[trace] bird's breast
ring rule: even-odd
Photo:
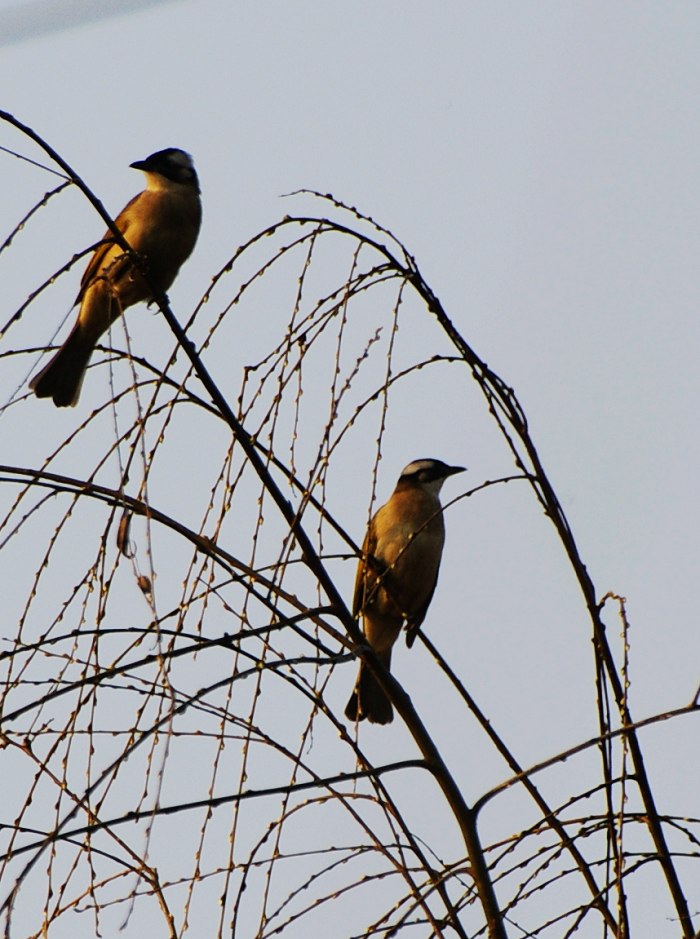
[[[152,274],[161,289],[168,290],[180,266],[190,255],[195,245],[201,223],[201,208],[197,194],[188,192],[174,194],[167,191],[153,192],[147,190],[131,207],[131,215],[127,220],[126,237],[132,247],[148,261]]]
[[[397,498],[396,494],[377,514],[374,519],[375,557],[390,572],[386,584],[393,583],[394,591],[399,592],[403,611],[409,613],[421,607],[434,588],[444,543],[444,525],[439,502],[420,493],[404,498]]]

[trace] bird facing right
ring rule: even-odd
[[[362,549],[362,558],[358,566],[353,604],[353,616],[362,614],[365,638],[386,669],[390,668],[392,648],[405,621],[407,630],[407,646],[411,646],[425,616],[436,586],[445,536],[445,530],[439,494],[444,481],[450,476],[464,471],[464,467],[448,465],[438,459],[418,459],[404,467],[391,498],[371,519]],[[373,723],[386,724],[393,720],[392,705],[374,676],[361,662],[356,684],[345,711],[346,718],[354,721],[366,719]]]

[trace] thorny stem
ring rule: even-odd
[[[457,349],[477,374],[482,392],[494,395],[508,416],[510,424],[522,443],[532,466],[532,485],[557,531],[578,580],[592,624],[595,647],[607,673],[625,730],[635,771],[635,776],[646,813],[647,824],[681,924],[683,939],[695,939],[696,935],[687,902],[671,857],[653,795],[640,746],[622,684],[607,637],[593,583],[580,555],[572,532],[562,507],[546,475],[534,445],[529,435],[522,410],[513,392],[475,353],[455,328],[438,299],[425,282],[411,258],[412,269],[404,272]]]
[[[365,643],[361,632],[316,551],[291,503],[286,499],[270,474],[252,439],[240,423],[194,349],[171,310],[166,297],[158,299],[161,311],[215,405],[228,424],[262,482],[283,516],[297,542],[305,562],[326,594],[336,616],[340,620],[363,660],[376,676],[395,704],[454,813],[463,835],[472,871],[489,929],[490,939],[506,939],[505,929],[477,830],[476,817],[464,800],[460,790],[416,712],[408,696],[381,664],[374,653]]]
[[[161,291],[153,290],[154,300],[217,409],[230,428],[252,466],[282,515],[298,545],[304,561],[325,593],[334,612],[363,661],[376,676],[380,684],[394,702],[454,813],[463,835],[473,875],[488,927],[491,939],[506,939],[506,932],[476,827],[476,819],[465,803],[458,787],[407,696],[364,641],[362,633],[347,607],[303,527],[299,515],[274,481],[252,438],[237,418],[171,310],[167,297]],[[63,158],[35,132],[5,111],[0,110],[0,118],[13,125],[37,143],[66,173],[81,190],[105,221],[115,240],[129,255],[150,287],[148,272],[139,256],[133,252],[102,204]]]
[[[505,928],[477,829],[478,810],[469,807],[405,692],[364,642],[363,636],[303,527],[299,513],[285,497],[268,470],[268,464],[216,385],[170,308],[166,297],[154,291],[156,302],[194,370],[280,512],[299,547],[303,559],[328,598],[333,614],[342,623],[354,648],[396,706],[454,814],[465,841],[472,872],[492,939],[506,939]],[[453,325],[437,297],[423,279],[413,259],[405,253],[405,263],[401,265],[387,248],[343,225],[329,226],[363,240],[380,251],[414,288],[470,367],[490,404],[496,402],[524,448],[533,470],[529,478],[538,498],[555,527],[577,577],[591,619],[596,652],[607,673],[628,742],[648,826],[686,939],[696,937],[689,910],[667,845],[622,684],[607,637],[594,585],[580,556],[568,521],[547,477],[528,432],[526,418],[512,390],[477,356]],[[128,251],[148,282],[148,274],[97,198],[58,153],[29,128],[1,109],[0,118],[11,124],[35,141],[67,174],[101,215],[118,244]],[[504,425],[500,425],[519,463],[523,463]]]

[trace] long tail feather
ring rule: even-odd
[[[92,343],[86,339],[78,322],[62,346],[49,362],[30,383],[30,387],[39,398],[52,398],[57,407],[75,406],[78,401],[82,384],[93,348]]]
[[[352,721],[367,719],[372,723],[387,724],[393,722],[393,708],[390,701],[369,669],[361,664],[356,685],[345,709],[345,716]]]

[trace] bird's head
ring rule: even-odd
[[[129,166],[142,171],[147,175],[148,180],[156,182],[159,177],[175,183],[192,186],[199,192],[198,179],[191,156],[183,150],[176,148],[167,148],[152,154],[143,160],[135,161]]]
[[[399,478],[398,485],[424,488],[434,496],[437,497],[444,482],[449,476],[465,471],[466,467],[456,466],[451,466],[438,459],[419,459],[411,462],[404,468]]]

